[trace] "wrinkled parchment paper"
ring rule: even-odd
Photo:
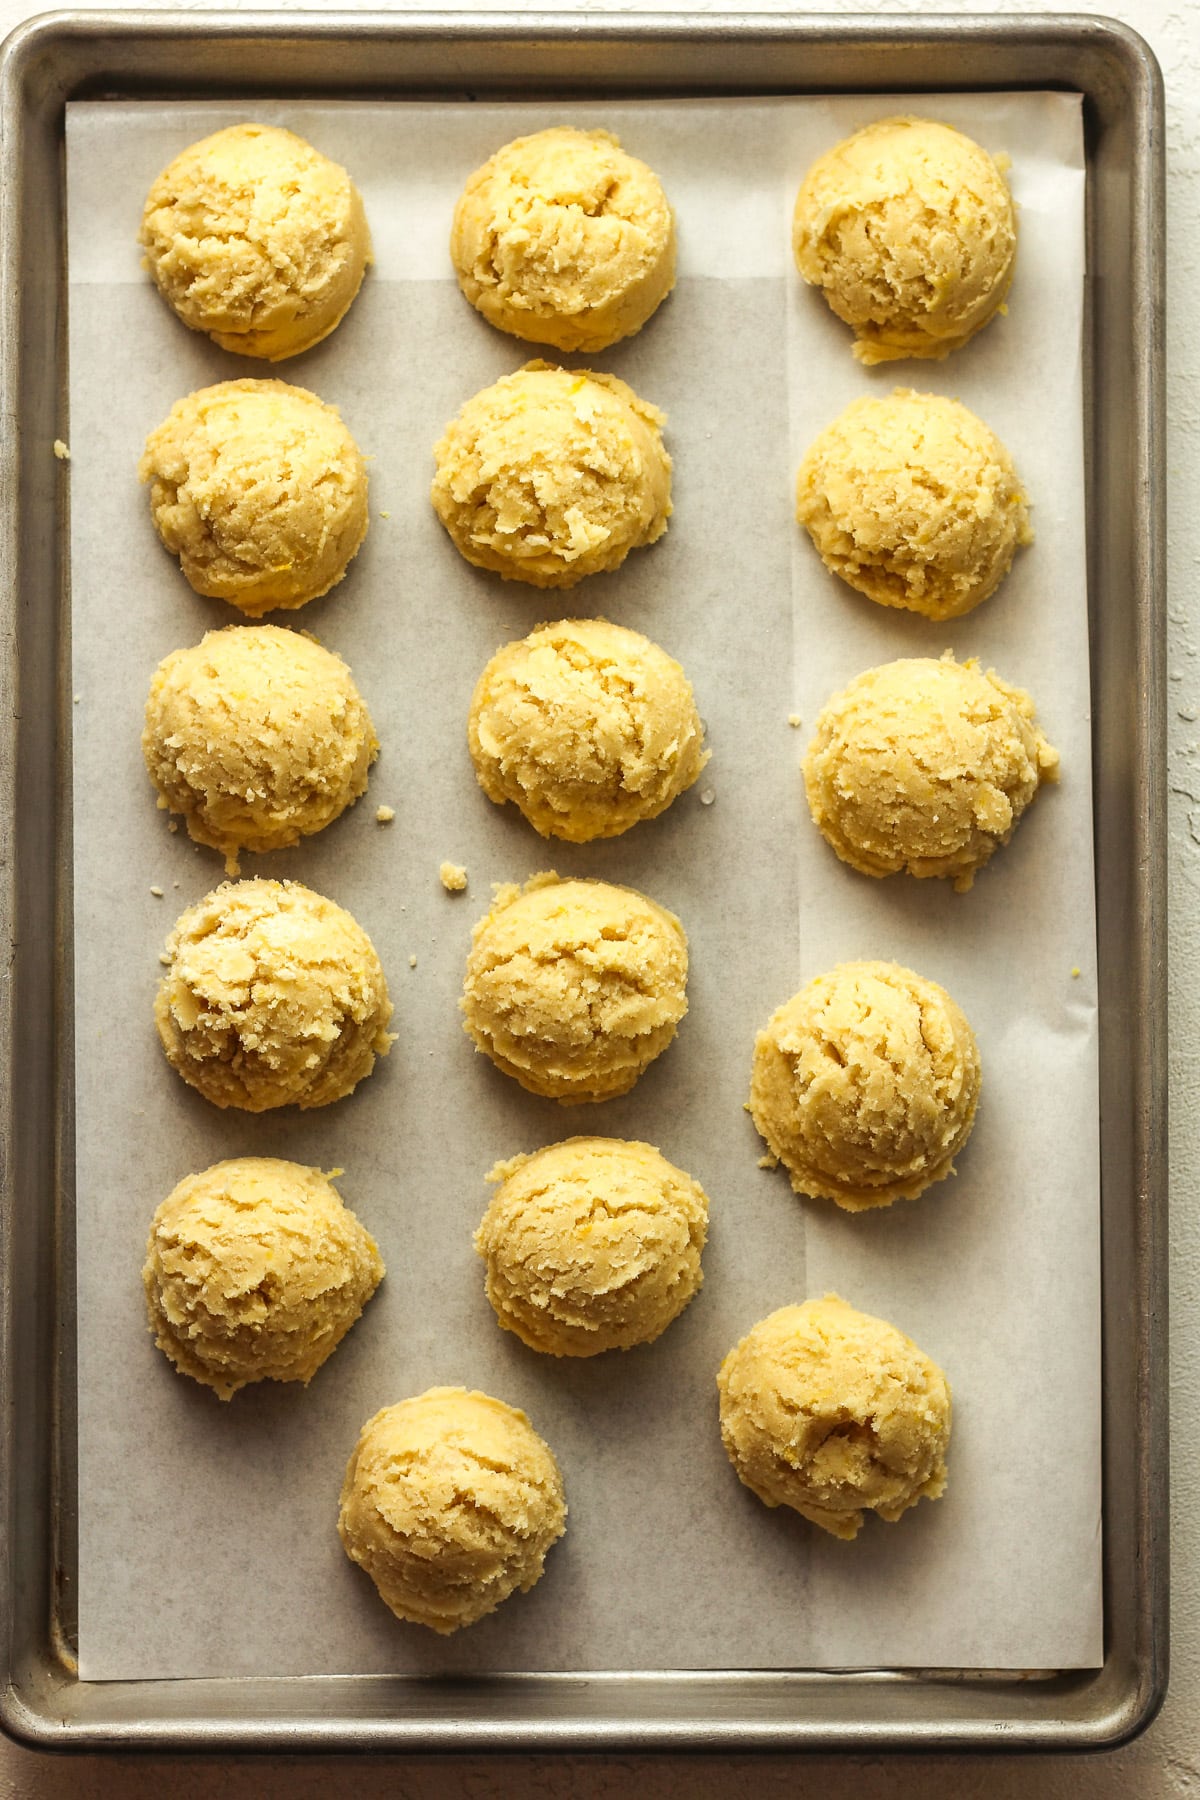
[[[76,104],[68,112],[79,1303],[80,1663],[85,1678],[398,1671],[884,1666],[1052,1668],[1101,1660],[1097,1093],[1080,357],[1084,175],[1076,96],[944,95],[919,105],[1012,157],[1022,243],[1009,314],[947,363],[861,370],[847,332],[790,268],[788,223],[796,185],[814,155],[866,120],[907,107],[888,98],[546,105]],[[372,460],[371,533],[345,584],[284,622],[315,631],[351,663],[384,745],[365,800],[322,836],[243,871],[300,878],[349,907],[372,934],[393,986],[399,1043],[354,1097],[312,1115],[219,1113],[168,1068],[150,1022],[160,947],[177,913],[221,879],[220,860],[168,831],[140,762],[141,713],[152,668],[165,653],[240,615],[193,595],[155,539],[134,471],[145,435],[190,388],[246,374],[283,376],[336,403]],[[678,290],[640,336],[596,358],[669,412],[677,508],[665,541],[563,597],[503,584],[460,561],[427,504],[431,444],[465,397],[537,353],[489,329],[459,296],[444,252],[451,207],[466,174],[508,137],[560,121],[611,127],[659,172],[679,214]],[[754,1030],[803,980],[855,955],[893,958],[945,983],[977,1028],[985,1075],[980,1119],[956,1179],[882,1213],[852,1217],[793,1197],[743,1113]],[[952,647],[1032,690],[1065,772],[967,896],[905,878],[873,883],[839,864],[807,819],[798,766],[818,709],[830,692],[871,663]],[[389,1275],[366,1315],[308,1390],[267,1384],[225,1405],[173,1372],[146,1332],[139,1273],[153,1207],[186,1172],[246,1152],[345,1168],[340,1191],[380,1241]],[[948,1495],[846,1545],[755,1500],[732,1476],[717,1435],[714,1371],[727,1348],[771,1308],[831,1289],[897,1323],[947,1369],[956,1400]],[[367,1415],[430,1384],[462,1382],[523,1406],[562,1461],[571,1520],[538,1588],[449,1642],[394,1621],[341,1551],[333,1526],[344,1463]],[[679,912],[692,940],[691,1010],[674,1044],[624,1100],[568,1111],[524,1094],[470,1050],[455,1009],[470,929],[496,881],[548,867],[636,884]],[[145,189],[173,154],[212,129],[249,117],[289,125],[349,167],[364,193],[378,260],[348,318],[326,344],[275,369],[227,356],[176,322],[139,269],[136,233]],[[680,658],[695,684],[714,754],[704,778],[667,815],[613,843],[550,847],[478,791],[464,744],[467,698],[487,656],[543,618],[597,612],[644,630]],[[703,1293],[656,1346],[579,1363],[537,1357],[495,1326],[471,1243],[493,1160],[584,1130],[648,1138],[704,1183],[712,1203]],[[1033,502],[1038,541],[982,610],[945,627],[873,606],[829,578],[791,517],[794,468],[812,436],[852,398],[902,383],[960,396],[1011,448]],[[436,878],[443,857],[468,865],[470,891],[449,898]]]

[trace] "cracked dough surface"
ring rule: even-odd
[[[858,1312],[833,1293],[824,1298],[782,1308],[757,1323],[726,1357],[718,1375],[722,1440],[739,1479],[769,1507],[786,1505],[837,1538],[854,1539],[868,1510],[892,1523],[921,1498],[938,1499],[947,1484],[946,1456],[951,1428],[951,1393],[944,1374],[908,1337],[882,1319]]]
[[[655,818],[694,782],[709,758],[691,686],[679,664],[641,634],[598,618],[544,624],[524,639],[504,646],[486,666],[473,692],[467,740],[481,788],[496,805],[511,801],[540,834],[578,843],[619,835],[641,820]]]
[[[949,126],[905,115],[872,123],[836,145],[811,166],[799,190],[793,218],[793,249],[803,280],[822,289],[830,308],[855,331],[854,356],[867,365],[908,357],[940,359],[964,344],[1001,310],[1011,280],[1016,249],[1016,219],[1010,192],[999,164],[982,147]]]
[[[192,839],[223,852],[228,873],[237,875],[239,851],[264,852],[293,845],[332,822],[364,792],[378,746],[371,719],[344,661],[305,635],[271,626],[233,626],[208,633],[200,644],[176,651],[163,660],[152,678],[142,739],[143,754],[162,807],[183,816]]]
[[[669,1045],[686,1010],[687,941],[678,919],[648,897],[632,889],[593,880],[564,880],[551,873],[533,876],[523,889],[511,884],[497,888],[491,910],[474,928],[462,999],[464,1028],[478,1049],[529,1092],[568,1103],[600,1101],[627,1092],[650,1063]]]
[[[310,348],[334,330],[355,298],[371,256],[370,239],[360,194],[345,170],[291,131],[248,122],[224,129],[186,148],[155,180],[146,199],[140,235],[145,265],[164,298],[188,328],[208,334],[220,349],[276,362]]]
[[[454,212],[450,251],[463,294],[491,324],[517,337],[570,352],[602,350],[638,331],[672,289],[675,276],[675,219],[659,181],[646,164],[626,153],[611,132],[555,127],[507,143],[470,176]]]
[[[274,609],[293,609],[331,590],[343,577],[368,528],[368,476],[363,456],[337,411],[306,390],[280,381],[246,378],[203,388],[178,401],[162,424],[148,436],[138,478],[150,486],[151,517],[159,537],[197,593],[227,601],[252,618]]]
[[[383,972],[369,937],[346,910],[296,882],[249,880],[220,886],[180,916],[160,957],[165,966],[155,1002],[155,1021],[165,1053],[182,1078],[217,1106],[260,1112],[292,1103],[309,1110],[348,1095],[390,1048],[391,1005]]]
[[[796,1193],[830,1199],[850,1212],[889,1204],[898,1198],[913,1198],[954,1171],[954,1159],[971,1135],[980,1089],[980,1063],[975,1039],[967,1020],[944,987],[892,962],[868,961],[843,964],[814,980],[774,1013],[755,1043],[749,1110],[772,1154],[785,1165]]]
[[[1038,727],[1032,698],[971,659],[960,665],[948,651],[941,659],[902,659],[865,671],[824,706],[804,761],[804,777],[811,816],[839,857],[864,874],[881,877],[903,871],[919,878],[939,877],[951,880],[957,892],[969,889],[977,872],[1010,837],[1043,783],[1058,780],[1059,756]]]
[[[872,600],[942,620],[966,614],[992,593],[1009,570],[1016,548],[1032,540],[1026,503],[1009,453],[987,426],[958,401],[898,388],[890,396],[856,400],[816,439],[799,467],[796,512],[829,570]]]
[[[347,1556],[370,1576],[384,1602],[398,1618],[447,1635],[489,1614],[515,1591],[529,1591],[542,1576],[546,1554],[565,1529],[566,1507],[561,1476],[555,1458],[524,1413],[482,1393],[454,1387],[437,1387],[378,1412],[364,1427],[347,1467],[340,1500],[338,1531]]]
[[[434,508],[460,553],[472,564],[541,588],[569,588],[587,575],[616,569],[633,549],[654,543],[668,528],[672,463],[660,436],[666,417],[613,374],[567,370],[536,360],[474,395],[463,406],[434,449],[436,472],[431,491]]]
[[[582,1357],[654,1341],[690,1302],[702,1283],[701,1254],[706,1240],[708,1201],[700,1185],[646,1143],[602,1137],[577,1137],[496,1165],[487,1178],[500,1184],[475,1235],[475,1248],[486,1264],[486,1293],[500,1324],[532,1349],[553,1355]]]
[[[143,1278],[149,1321],[157,1344],[179,1372],[214,1389],[223,1401],[247,1384],[264,1379],[307,1384],[357,1320],[385,1273],[377,1246],[320,1170],[273,1158],[247,1157],[225,1161],[182,1180],[156,1210],[149,1235]]]

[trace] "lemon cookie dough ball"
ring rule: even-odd
[[[370,939],[348,912],[298,883],[252,880],[225,884],[180,915],[160,958],[165,966],[155,1003],[156,1025],[166,1056],[184,1080],[215,1104],[256,1113],[292,1103],[307,1110],[348,1095],[390,1048],[389,1022],[392,1010],[382,969]]]
[[[860,399],[849,406],[814,442],[798,471],[797,514],[829,570],[874,601],[943,620],[966,614],[992,593],[1009,570],[1016,548],[1032,541],[1025,498],[1007,450],[981,420],[955,400],[898,389],[887,397]]]
[[[384,1602],[398,1618],[448,1635],[494,1611],[512,1592],[530,1590],[543,1575],[545,1555],[565,1529],[566,1507],[561,1476],[555,1458],[524,1413],[482,1393],[455,1387],[436,1387],[377,1413],[364,1427],[346,1469],[337,1527],[346,1554],[370,1576]]]
[[[647,165],[626,153],[609,131],[555,127],[512,141],[470,176],[455,209],[450,253],[464,295],[491,324],[521,339],[572,351],[600,351],[639,330],[674,286],[675,273],[675,221],[662,187]]]
[[[293,845],[332,822],[364,792],[378,745],[369,714],[344,661],[306,636],[271,626],[240,626],[208,633],[200,644],[170,653],[155,671],[147,701],[142,746],[148,772],[158,790],[160,806],[183,816],[192,839],[224,853],[228,873],[237,874],[240,850],[263,852]]]
[[[266,1379],[307,1384],[357,1320],[385,1273],[377,1246],[320,1170],[273,1158],[246,1157],[225,1161],[181,1181],[154,1213],[143,1274],[150,1326],[157,1344],[179,1372],[213,1388],[223,1401],[249,1383]]]
[[[770,1508],[785,1504],[838,1539],[854,1539],[868,1510],[892,1523],[921,1498],[940,1498],[947,1481],[946,1458],[951,1426],[951,1393],[944,1374],[910,1339],[886,1321],[858,1312],[831,1293],[824,1298],[782,1308],[758,1323],[725,1358],[718,1376],[722,1439],[738,1478]]]
[[[569,588],[587,575],[618,568],[631,550],[654,542],[665,532],[670,512],[671,461],[660,436],[666,417],[613,375],[564,369],[533,361],[468,399],[435,448],[436,473],[431,492],[435,510],[461,554],[472,564],[542,588]]]
[[[340,581],[364,539],[368,524],[368,479],[364,458],[336,410],[306,390],[276,380],[241,379],[198,390],[177,402],[164,422],[148,436],[138,478],[150,487],[151,516],[159,537],[196,593],[228,601],[252,619],[274,609],[294,609],[324,594]]]
[[[512,801],[540,834],[578,843],[620,835],[641,820],[655,818],[694,782],[709,758],[691,687],[680,665],[642,634],[595,619],[562,621],[540,627],[523,640],[505,645],[489,662],[474,689],[468,725],[468,744],[481,788],[496,805]]]
[[[971,1135],[980,1089],[980,1063],[975,1038],[961,1010],[942,986],[894,963],[868,961],[843,964],[813,981],[775,1012],[755,1043],[749,1110],[772,1155],[785,1165],[796,1193],[831,1199],[850,1212],[887,1205],[899,1198],[912,1198],[954,1171],[954,1159]]]
[[[1043,782],[1058,779],[1059,756],[1039,728],[1030,696],[972,660],[959,665],[948,652],[940,659],[901,659],[864,672],[826,704],[804,761],[804,776],[811,816],[839,857],[864,874],[881,877],[904,871],[919,878],[942,877],[964,892],[999,845],[1006,844]]]
[[[361,198],[345,170],[288,130],[251,123],[226,128],[185,149],[156,179],[146,199],[140,235],[145,265],[165,300],[189,328],[209,335],[221,349],[275,362],[307,350],[333,331],[355,298],[370,258],[370,240]]]
[[[478,1048],[529,1092],[566,1103],[598,1102],[629,1091],[645,1068],[669,1045],[686,1010],[687,941],[678,919],[636,890],[591,880],[560,880],[552,873],[533,877],[523,890],[513,885],[498,887],[491,911],[475,926],[462,999],[465,1029]]]
[[[945,125],[909,116],[870,123],[814,162],[799,191],[794,213],[793,244],[798,269],[805,281],[822,289],[832,310],[855,331],[854,355],[867,365],[907,357],[940,359],[965,343],[1000,310],[1011,280],[1016,248],[1016,220],[1011,196],[999,164],[973,140]]]
[[[487,1179],[501,1183],[475,1235],[475,1248],[486,1264],[486,1293],[500,1323],[530,1348],[553,1355],[584,1357],[655,1341],[688,1304],[702,1284],[701,1255],[706,1240],[708,1203],[701,1186],[645,1142],[580,1136],[496,1166]]]

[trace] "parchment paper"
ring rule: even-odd
[[[860,370],[846,332],[790,269],[788,222],[796,185],[812,157],[860,123],[906,106],[889,98],[562,106],[77,104],[68,110],[78,1177],[81,1672],[87,1679],[253,1673],[812,1666],[1071,1667],[1101,1660],[1097,1094],[1080,358],[1084,170],[1076,96],[941,96],[920,106],[1012,156],[1022,240],[1009,314],[946,364]],[[349,907],[375,938],[397,1003],[395,1051],[352,1098],[315,1114],[246,1116],[210,1108],[166,1066],[150,1023],[159,949],[177,913],[221,879],[221,866],[157,813],[138,749],[144,693],[161,656],[238,615],[192,594],[157,542],[133,471],[146,434],[190,388],[243,374],[279,374],[334,401],[373,460],[371,534],[344,585],[286,622],[314,630],[350,661],[384,747],[364,802],[319,838],[244,870],[300,878]],[[458,295],[443,250],[451,209],[465,175],[507,137],[563,120],[611,126],[659,171],[679,214],[678,291],[641,335],[596,359],[668,411],[677,509],[664,542],[562,598],[504,584],[462,563],[428,507],[432,443],[465,397],[535,354],[487,327]],[[980,1118],[956,1180],[874,1216],[794,1199],[783,1175],[757,1168],[761,1145],[743,1109],[754,1030],[802,982],[844,956],[894,957],[947,984],[977,1029],[985,1074]],[[798,769],[817,710],[833,689],[873,662],[950,647],[1031,688],[1065,771],[966,897],[933,882],[868,881],[838,863],[808,821]],[[362,1320],[308,1390],[265,1384],[226,1405],[172,1372],[145,1330],[139,1274],[152,1209],[185,1173],[243,1152],[344,1167],[340,1190],[381,1242],[389,1276]],[[717,1435],[714,1371],[727,1348],[771,1308],[831,1289],[898,1324],[947,1369],[955,1395],[948,1496],[846,1546],[755,1500],[732,1476]],[[477,1385],[527,1409],[564,1467],[571,1521],[539,1587],[448,1643],[393,1621],[333,1531],[341,1472],[361,1424],[374,1410],[436,1382]],[[675,1043],[624,1100],[570,1112],[524,1094],[469,1048],[455,1008],[470,929],[496,881],[550,866],[640,886],[680,913],[692,941],[691,1009]],[[224,355],[176,323],[139,270],[135,233],[150,180],[189,141],[247,116],[289,125],[348,166],[364,192],[378,260],[344,325],[317,350],[273,369]],[[485,659],[541,619],[599,611],[660,640],[691,673],[715,752],[705,778],[664,817],[610,844],[552,848],[478,792],[465,747],[466,702]],[[657,1345],[580,1363],[537,1357],[495,1326],[471,1243],[491,1162],[583,1130],[649,1138],[706,1185],[713,1213],[703,1293]],[[960,395],[1008,442],[1033,500],[1038,541],[983,609],[946,627],[874,607],[827,576],[791,517],[794,467],[814,434],[852,397],[903,383]],[[446,856],[469,866],[470,893],[448,898],[436,875]]]

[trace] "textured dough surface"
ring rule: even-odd
[[[864,672],[830,700],[820,714],[803,766],[811,816],[839,857],[864,874],[881,877],[904,871],[919,878],[942,877],[964,892],[999,845],[1006,844],[1043,782],[1058,779],[1059,755],[1041,733],[1030,696],[972,660],[959,665],[948,651],[941,659],[901,659]]]
[[[645,1068],[669,1045],[686,1010],[687,940],[677,918],[636,890],[592,880],[561,880],[552,872],[532,877],[523,889],[510,884],[497,888],[492,908],[474,928],[463,993],[464,1028],[480,1050],[528,1091],[566,1103],[601,1101],[629,1091]]]
[[[571,352],[603,350],[640,329],[673,287],[675,274],[675,220],[660,183],[646,164],[626,153],[609,131],[554,127],[506,144],[470,176],[454,212],[450,252],[463,294],[491,324],[521,339]]]
[[[198,390],[178,401],[162,424],[149,435],[139,466],[139,480],[150,485],[151,516],[159,537],[197,593],[228,601],[250,618],[275,609],[293,609],[327,592],[342,579],[368,528],[368,476],[363,456],[336,409],[305,390],[276,380],[240,379]]]
[[[309,1110],[348,1095],[391,1047],[388,1025],[392,1010],[384,975],[370,939],[348,912],[300,884],[259,879],[224,884],[183,913],[168,938],[161,960],[166,964],[155,1002],[155,1020],[165,1053],[182,1078],[217,1106],[259,1112],[292,1103]]]
[[[708,1201],[700,1185],[646,1143],[600,1137],[577,1137],[497,1165],[487,1178],[500,1184],[475,1235],[475,1248],[486,1264],[486,1293],[500,1324],[532,1349],[558,1356],[582,1357],[654,1341],[690,1302],[702,1283],[701,1254],[706,1240]]]
[[[146,707],[142,746],[148,772],[159,792],[159,805],[184,817],[191,838],[225,854],[227,873],[237,874],[240,849],[261,852],[291,846],[332,822],[366,790],[368,771],[379,749],[372,722],[344,661],[309,638],[274,626],[234,626],[208,633],[200,644],[170,653],[155,671]]]
[[[655,818],[694,782],[709,758],[691,686],[679,664],[641,634],[596,618],[547,624],[495,653],[473,691],[467,739],[481,788],[496,805],[511,801],[541,835],[579,843],[619,835],[641,820]]]
[[[371,258],[370,239],[361,198],[346,171],[295,134],[280,128],[249,123],[223,129],[182,151],[157,178],[147,195],[140,234],[145,264],[164,299],[189,328],[209,335],[220,349],[276,362],[312,347],[336,327],[354,299]]]
[[[806,282],[821,288],[832,310],[855,330],[854,356],[868,365],[907,357],[940,359],[965,343],[1001,309],[1011,280],[1016,249],[1016,220],[1010,192],[999,165],[981,146],[947,125],[911,117],[898,117],[872,123],[837,145],[811,165],[798,193],[793,220],[793,245],[798,269]]]
[[[1010,568],[1016,548],[1032,541],[1026,503],[1010,455],[990,429],[958,401],[898,388],[890,396],[855,400],[815,441],[800,466],[797,483],[797,514],[829,570],[874,601],[943,620],[967,613],[993,592]]]
[[[756,1040],[749,1108],[760,1135],[788,1171],[795,1192],[830,1199],[850,1211],[887,1205],[899,1198],[913,1198],[954,1171],[954,1159],[971,1134],[980,1090],[980,1063],[975,1038],[964,1015],[943,987],[893,962],[868,961],[843,964],[814,980],[776,1011]]]
[[[430,493],[436,512],[462,555],[472,564],[542,588],[566,588],[590,574],[617,569],[632,549],[654,543],[668,528],[672,463],[660,436],[666,417],[613,374],[566,370],[536,360],[469,398],[434,449],[436,472]]]
[[[383,1600],[397,1617],[447,1635],[489,1614],[514,1591],[529,1591],[542,1576],[546,1553],[565,1530],[566,1508],[561,1477],[555,1458],[524,1413],[482,1393],[451,1387],[436,1387],[377,1413],[364,1427],[348,1464],[341,1494],[338,1529],[346,1554],[370,1576]]]
[[[946,1457],[951,1425],[951,1394],[943,1372],[906,1336],[883,1320],[856,1311],[835,1294],[780,1309],[758,1323],[725,1358],[718,1376],[722,1440],[738,1478],[768,1506],[786,1505],[837,1538],[855,1538],[867,1510],[892,1523],[921,1498],[938,1499],[947,1484]]]
[[[360,1316],[385,1273],[377,1246],[320,1170],[273,1158],[246,1157],[225,1161],[181,1181],[156,1211],[150,1232],[143,1275],[150,1326],[158,1346],[180,1372],[213,1388],[223,1401],[247,1384],[264,1379],[308,1383]]]

